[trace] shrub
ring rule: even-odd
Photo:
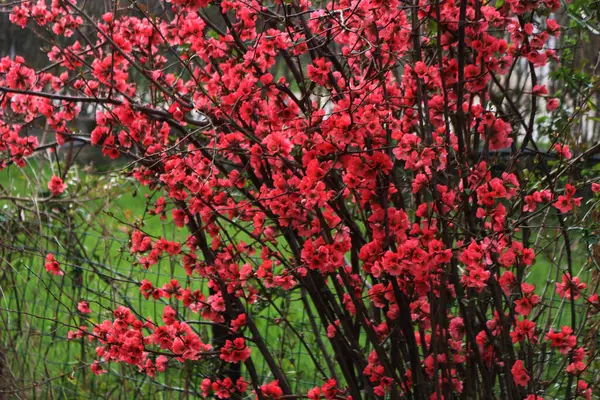
[[[548,44],[560,36],[560,26],[550,17],[561,5],[555,0],[401,2],[397,0],[282,1],[168,0],[163,10],[150,10],[139,3],[122,4],[99,17],[87,13],[84,1],[21,2],[11,10],[11,22],[37,31],[48,44],[50,67],[36,72],[20,57],[0,61],[3,121],[0,125],[0,148],[8,164],[20,164],[37,151],[75,141],[97,146],[111,159],[126,155],[135,159],[129,174],[156,193],[149,197],[149,213],[171,221],[188,235],[184,241],[152,236],[138,223],[131,232],[130,250],[139,269],[152,269],[162,258],[170,257],[189,275],[187,281],[141,282],[140,289],[147,301],[168,300],[161,321],[147,320],[123,305],[114,310],[113,317],[72,331],[71,340],[89,339],[97,346],[92,371],[101,375],[111,363],[131,364],[151,378],[179,364],[223,361],[224,366],[203,380],[200,392],[220,398],[239,397],[253,390],[259,399],[291,397],[290,372],[274,354],[268,337],[284,337],[284,333],[265,335],[258,327],[253,311],[265,303],[280,316],[274,330],[297,336],[323,381],[303,394],[311,398],[468,398],[491,397],[535,399],[545,395],[591,398],[591,383],[597,381],[595,346],[584,340],[599,308],[596,254],[591,251],[588,260],[573,253],[575,243],[593,244],[596,202],[585,162],[600,150],[599,144],[571,152],[568,132],[588,105],[588,97],[579,100],[560,130],[543,137],[536,118],[566,111],[544,85],[542,69],[560,58]],[[294,327],[293,315],[276,306],[279,298],[292,299],[310,315],[315,342],[309,345]],[[55,142],[42,144],[24,134],[25,126],[41,121],[55,133]],[[70,123],[80,112],[95,111],[97,127],[87,135],[72,130]],[[536,270],[546,265],[538,260],[546,254],[557,266],[557,281],[546,285]],[[207,338],[179,315],[182,308],[198,314],[198,320],[214,327]],[[54,176],[48,186],[53,197],[69,191],[60,176]],[[256,359],[265,361],[271,378],[266,381],[257,375]],[[60,261],[48,254],[48,270],[61,274]],[[556,314],[555,295],[567,306],[568,315]],[[514,84],[515,69],[526,75],[525,83]]]

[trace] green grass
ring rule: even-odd
[[[81,205],[69,207],[59,203],[41,202],[34,207],[72,223],[73,229],[67,231],[49,219],[42,220],[43,232],[22,230],[13,239],[11,245],[24,247],[26,251],[11,251],[0,254],[9,260],[0,271],[1,301],[0,321],[10,327],[5,334],[0,331],[0,343],[19,356],[13,363],[24,387],[28,387],[34,382],[46,382],[37,389],[31,389],[39,398],[48,398],[49,394],[58,398],[103,398],[111,393],[127,398],[133,394],[162,399],[185,397],[185,392],[164,388],[171,386],[185,389],[186,381],[192,390],[197,390],[204,374],[211,372],[205,368],[189,363],[151,380],[136,373],[136,368],[111,363],[109,376],[93,379],[88,369],[79,369],[83,362],[90,362],[95,358],[93,345],[85,345],[80,341],[65,342],[68,331],[82,324],[88,325],[110,319],[112,311],[118,305],[127,305],[141,317],[160,321],[165,302],[145,301],[139,293],[139,282],[146,278],[159,287],[175,276],[184,287],[200,288],[208,295],[206,283],[197,277],[186,277],[178,260],[165,258],[147,271],[136,265],[128,249],[128,231],[136,225],[148,234],[182,242],[187,235],[186,231],[146,213],[147,196],[158,197],[132,180],[115,174],[87,171],[77,165],[69,173],[66,180],[69,186],[67,195],[81,199]],[[276,312],[263,297],[251,310],[256,324],[291,383],[306,388],[322,383],[313,364],[299,340],[283,322],[275,327]],[[33,193],[42,198],[47,197],[46,182],[53,173],[50,165],[32,162],[22,169],[11,167],[0,172],[0,186],[12,196],[25,197]],[[286,317],[300,330],[314,353],[320,353],[306,315],[299,301],[299,291],[287,292],[273,292],[272,296],[278,307],[285,310]],[[553,281],[561,278],[545,254],[539,254],[534,265],[527,270],[527,281],[535,284],[540,295],[548,279]],[[56,253],[66,272],[65,277],[57,277],[44,272],[43,256],[48,252]],[[76,312],[76,303],[84,299],[89,301],[94,312],[88,322]],[[181,319],[199,321],[200,317],[183,309],[177,300],[170,303],[181,313]],[[269,370],[257,349],[253,349],[253,358],[260,375]],[[554,321],[556,327],[570,320],[570,309],[566,306]],[[211,335],[206,325],[193,325],[204,340],[209,342]],[[28,228],[38,227],[38,222],[33,211],[26,217],[34,222]],[[0,210],[9,210],[10,200],[0,200]],[[575,261],[581,266],[585,257],[578,251]],[[554,283],[550,283],[546,298],[554,293]],[[9,213],[5,213],[0,222],[6,224]],[[251,241],[246,235],[238,236],[247,242]],[[5,310],[19,310],[15,314]],[[265,381],[274,379],[267,375]],[[19,220],[14,214],[12,220]]]
[[[5,304],[0,316],[18,334],[0,336],[0,343],[10,346],[20,359],[13,364],[26,387],[33,382],[49,380],[41,389],[43,398],[50,395],[66,398],[101,398],[95,393],[109,393],[115,387],[125,395],[135,389],[134,379],[145,379],[141,391],[156,398],[174,398],[179,392],[166,391],[163,395],[161,386],[183,386],[186,380],[181,377],[189,374],[188,382],[197,390],[203,374],[210,372],[195,365],[184,365],[165,374],[159,374],[151,386],[148,379],[136,374],[134,367],[110,364],[111,376],[92,379],[89,369],[79,369],[83,362],[91,362],[94,358],[93,346],[83,346],[79,341],[65,342],[68,331],[82,324],[89,326],[109,318],[117,305],[127,305],[142,318],[148,317],[160,322],[165,301],[145,301],[140,294],[138,282],[146,278],[159,287],[173,278],[178,278],[183,287],[201,288],[207,296],[208,290],[204,280],[186,277],[179,261],[166,258],[148,270],[134,264],[127,245],[127,232],[134,224],[150,235],[181,241],[187,237],[187,232],[146,213],[147,195],[153,194],[131,180],[105,173],[89,172],[75,165],[65,180],[68,185],[67,194],[82,200],[80,206],[68,207],[61,203],[42,202],[37,205],[38,209],[74,224],[71,233],[46,218],[42,221],[43,235],[36,231],[37,241],[24,232],[16,236],[12,243],[28,250],[17,253],[12,250],[11,261],[0,282],[11,281],[9,286],[3,285]],[[253,307],[253,316],[257,326],[292,383],[312,387],[315,381],[315,369],[300,342],[288,329],[270,329],[276,316],[266,302],[263,306]],[[12,197],[47,197],[46,183],[53,174],[59,174],[50,165],[31,162],[21,169],[13,167],[0,171],[0,184]],[[308,343],[315,345],[302,309],[277,298],[278,306],[287,309],[286,316],[303,332]],[[43,257],[48,252],[54,253],[66,273],[64,277],[57,277],[44,272]],[[76,303],[82,299],[89,301],[93,312],[88,321],[76,312]],[[200,320],[199,316],[183,309],[179,301],[171,301],[183,320]],[[266,365],[257,349],[253,349],[253,359],[260,374],[265,374]],[[205,341],[210,341],[211,334],[207,325],[192,325]],[[10,200],[0,200],[0,208],[9,208]],[[32,211],[33,227],[38,223]],[[264,375],[266,381],[274,379]]]
[[[78,168],[70,172],[66,181],[69,185],[68,192],[81,199],[88,198],[93,200],[81,201],[81,206],[67,208],[61,203],[40,203],[36,207],[51,214],[54,208],[58,219],[72,221],[74,234],[53,227],[55,223],[46,219],[42,221],[43,235],[37,243],[24,233],[16,236],[11,244],[28,249],[19,253],[12,252],[4,278],[10,277],[11,286],[3,286],[6,310],[18,310],[26,314],[6,313],[7,322],[15,328],[24,323],[30,328],[12,338],[2,337],[3,342],[9,343],[20,354],[32,358],[19,364],[25,382],[33,382],[45,378],[56,377],[78,365],[77,359],[90,361],[93,357],[93,347],[77,352],[78,344],[64,342],[68,331],[77,326],[110,318],[112,310],[119,304],[127,305],[144,317],[159,321],[164,305],[151,301],[144,301],[139,292],[138,282],[146,277],[159,287],[177,274],[181,278],[184,270],[166,258],[148,272],[133,264],[133,258],[129,255],[126,232],[119,229],[124,224],[132,225],[144,221],[142,229],[149,234],[174,239],[185,238],[184,233],[163,222],[158,218],[145,215],[148,189],[137,187],[133,181],[123,180],[109,175],[88,173]],[[14,197],[31,196],[35,191],[39,197],[46,197],[45,183],[53,173],[48,166],[32,162],[22,169],[8,168],[0,172],[0,184]],[[71,380],[66,377],[58,379],[56,383],[61,389],[76,388],[79,395],[95,393],[96,385],[114,385],[114,379],[89,379],[90,371],[83,370],[75,372]],[[46,273],[43,267],[43,255],[48,252],[55,253],[66,273],[65,277],[57,277]],[[88,322],[76,313],[77,301],[88,300],[94,312]],[[6,209],[10,200],[0,200],[0,207]],[[166,383],[171,378],[167,375],[157,379]],[[95,382],[88,387],[81,382]],[[111,368],[120,371],[119,365]],[[18,321],[17,317],[29,320]]]

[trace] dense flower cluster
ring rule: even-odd
[[[205,356],[214,356],[211,345],[203,343],[197,334],[185,323],[175,320],[176,311],[167,305],[162,316],[165,325],[160,326],[155,324],[150,320],[143,322],[135,317],[127,307],[120,307],[113,312],[115,320],[106,320],[96,325],[90,330],[84,326],[75,331],[69,332],[69,339],[84,337],[98,341],[101,345],[96,348],[96,354],[107,362],[114,361],[138,366],[140,370],[151,376],[155,375],[158,371],[164,371],[168,364],[169,359],[166,355],[182,362],[186,360],[197,360]],[[79,310],[86,314],[91,312],[88,305],[80,303]],[[168,351],[165,355],[151,349],[152,347]],[[161,355],[154,357],[149,357],[157,353]]]
[[[541,212],[563,221],[582,205],[574,182],[550,181],[540,187],[529,186],[520,168],[512,163],[499,174],[490,152],[533,144],[534,119],[528,124],[502,85],[517,63],[524,62],[533,71],[559,59],[548,41],[561,33],[558,23],[546,15],[558,10],[558,0],[510,0],[496,3],[457,1],[342,0],[323,3],[323,9],[307,0],[282,1],[170,0],[172,18],[151,18],[141,9],[92,17],[75,1],[20,1],[9,16],[14,24],[47,27],[60,39],[47,55],[57,71],[36,73],[19,57],[0,60],[0,86],[7,88],[0,104],[4,114],[25,123],[43,116],[60,144],[76,138],[70,125],[84,102],[97,105],[96,126],[88,140],[111,159],[126,153],[137,160],[132,176],[145,186],[162,189],[163,197],[152,200],[150,213],[190,232],[185,242],[154,238],[137,229],[132,232],[130,249],[140,267],[151,268],[163,257],[178,259],[193,283],[184,289],[177,280],[140,283],[141,294],[147,299],[171,301],[164,309],[163,326],[139,318],[124,306],[114,311],[114,318],[72,332],[70,337],[94,340],[99,361],[127,363],[152,377],[176,361],[212,359],[246,366],[250,378],[213,377],[203,380],[201,392],[223,398],[246,392],[249,384],[260,399],[277,399],[292,393],[284,372],[273,359],[250,313],[258,298],[278,289],[308,293],[340,370],[331,369],[323,384],[308,391],[308,399],[361,398],[361,393],[422,398],[470,398],[500,385],[507,398],[538,399],[544,392],[536,359],[541,344],[559,352],[565,361],[569,392],[590,399],[592,388],[585,380],[591,356],[576,335],[576,323],[548,329],[536,321],[542,300],[538,288],[526,280],[536,258],[533,240],[523,231]],[[6,161],[21,165],[39,147],[35,138],[19,136],[20,123],[0,122],[0,150]],[[597,307],[598,299],[571,270],[565,270],[555,291],[565,301]],[[186,307],[208,323],[224,327],[229,337],[216,349],[177,316],[176,307]],[[560,106],[541,83],[522,95],[531,99],[533,117],[542,98],[549,113]],[[252,376],[254,352],[265,358],[274,379],[267,384]],[[86,23],[93,25],[93,41],[82,41],[74,33]],[[565,164],[572,156],[567,144],[559,142],[553,148]],[[55,197],[67,188],[56,175],[47,186]],[[204,8],[220,10],[223,28],[207,17]],[[51,254],[45,264],[50,273],[63,274]],[[194,278],[205,278],[206,287],[194,287]],[[91,313],[88,303],[79,303],[82,315]],[[101,362],[91,365],[96,375],[104,372]]]

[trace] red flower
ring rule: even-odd
[[[22,29],[26,26],[28,18],[30,17],[30,13],[27,7],[19,7],[15,6],[10,14],[9,18],[10,22],[20,26]]]
[[[551,341],[551,347],[556,348],[563,354],[566,355],[576,346],[577,340],[571,328],[567,326],[563,326],[560,332],[555,332],[551,328],[546,336],[546,340]]]
[[[8,84],[8,86],[14,89],[24,90],[28,90],[32,88],[36,80],[35,71],[16,62],[6,75],[6,81]]]
[[[454,317],[450,322],[450,324],[449,328],[451,337],[455,340],[461,340],[463,337],[465,333],[465,327],[463,318],[458,317]]]
[[[418,77],[420,78],[424,78],[428,71],[428,67],[427,66],[424,62],[420,61],[419,61],[415,63],[414,70]]]
[[[176,226],[181,227],[182,227],[189,222],[189,218],[185,211],[183,210],[178,209],[174,209],[173,211],[172,209],[172,214],[173,220]]]
[[[77,307],[79,311],[83,314],[90,314],[92,311],[89,306],[89,303],[86,301],[82,301],[78,303]]]
[[[534,94],[537,96],[544,96],[548,94],[548,91],[545,85],[535,85],[532,90],[533,94]]]
[[[48,188],[52,194],[53,196],[57,196],[62,193],[64,192],[67,187],[67,186],[63,181],[62,179],[54,175],[53,175],[51,179],[48,184]]]
[[[561,213],[566,213],[572,210],[573,206],[571,202],[569,197],[562,195],[560,196],[559,196],[557,201],[558,202],[554,203],[554,207],[558,209]]]
[[[511,370],[512,375],[515,382],[518,386],[526,387],[530,379],[530,377],[527,372],[527,371],[524,367],[522,360],[517,360],[513,366]]]
[[[569,364],[566,369],[567,373],[574,375],[580,375],[586,368],[586,364],[580,361],[576,361],[574,362]]]
[[[487,271],[480,267],[478,267],[470,270],[468,275],[463,275],[463,283],[467,286],[476,289],[479,293],[485,288],[487,284],[487,280],[489,279],[490,275],[490,271]]]
[[[548,98],[547,101],[546,107],[547,111],[551,112],[558,108],[560,104],[559,100],[555,98]]]
[[[598,294],[594,294],[591,296],[589,296],[588,300],[587,300],[592,307],[589,311],[593,314],[597,314],[600,310],[600,299]]]
[[[237,338],[232,341],[227,339],[225,345],[221,350],[220,358],[225,361],[231,363],[238,363],[247,360],[250,356],[251,351],[249,347],[247,347],[245,343],[244,338]]]
[[[214,392],[215,396],[220,399],[226,399],[231,397],[231,393],[233,389],[233,383],[230,378],[226,378],[220,381],[220,379],[212,383],[211,387]]]
[[[327,328],[327,337],[330,338],[330,339],[335,337],[336,335],[337,329],[335,325],[333,324],[329,324]]]
[[[338,393],[339,391],[337,387],[337,383],[335,379],[330,379],[325,383],[323,384],[321,388],[324,396],[326,399],[334,399]]]
[[[104,370],[101,365],[100,362],[96,361],[94,361],[91,366],[91,369],[95,375],[100,375],[106,373],[108,372]]]
[[[566,371],[570,374],[578,376],[587,368],[587,365],[583,362],[586,356],[585,351],[583,347],[579,347],[573,351],[571,362],[567,367]]]
[[[308,399],[311,400],[320,400],[321,398],[321,389],[318,387],[314,387],[314,388],[309,390],[307,394]]]
[[[143,295],[145,299],[149,299],[150,295],[151,296],[156,300],[162,297],[163,293],[161,289],[157,288],[155,288],[151,282],[145,279],[144,279],[141,286],[140,287],[140,291]]]
[[[526,283],[521,284],[521,289],[523,293],[523,297],[520,299],[514,301],[516,305],[515,310],[518,314],[525,316],[529,315],[531,311],[539,302],[539,296],[534,293],[535,287],[534,285]]]
[[[151,238],[145,235],[141,231],[137,230],[132,233],[131,242],[131,253],[143,253],[150,249],[152,242]]]
[[[279,382],[280,381],[276,380],[274,381],[269,383],[261,386],[260,389],[263,395],[264,396],[268,399],[279,399],[283,396],[283,392],[281,388],[279,386]]]
[[[176,312],[171,306],[168,305],[164,308],[163,313],[163,322],[167,325],[173,325],[176,321],[176,317],[177,313]]]
[[[573,299],[576,300],[581,296],[581,291],[587,287],[587,283],[582,283],[578,277],[571,279],[570,274],[566,273],[562,277],[562,283],[556,283],[556,291],[561,298],[565,298],[569,300]]]
[[[580,396],[586,400],[592,400],[593,396],[592,388],[590,388],[588,383],[582,380],[579,380],[577,384],[577,395]]]
[[[536,324],[533,322],[526,319],[517,322],[514,330],[510,333],[513,343],[523,342],[526,338],[532,343],[537,342],[537,337],[535,333]]]
[[[565,195],[559,196],[557,201],[553,206],[558,209],[561,213],[566,213],[572,210],[574,206],[580,206],[582,197],[574,198],[575,193],[575,189],[571,184],[566,184],[566,191]]]
[[[157,357],[156,360],[155,364],[158,371],[163,372],[165,371],[168,364],[168,359],[166,356],[162,355],[161,355]]]
[[[52,254],[48,254],[46,257],[45,265],[46,271],[52,274],[60,276],[65,274],[64,273],[60,268],[60,265],[56,260]]]
[[[231,325],[233,331],[237,332],[242,326],[246,325],[246,315],[244,314],[240,314],[236,319],[232,320]]]
[[[554,145],[554,148],[559,156],[562,158],[569,160],[572,156],[568,145],[562,145],[558,143]]]
[[[243,377],[241,377],[237,380],[236,384],[237,390],[240,393],[244,393],[247,391],[248,385],[248,384]]]
[[[332,63],[327,61],[323,58],[318,58],[314,60],[313,64],[309,65],[307,69],[308,75],[309,78],[318,84],[323,86],[327,83],[328,77]]]

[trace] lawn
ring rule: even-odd
[[[111,363],[108,374],[96,379],[85,365],[94,359],[94,347],[79,340],[66,342],[68,332],[81,325],[90,325],[111,317],[112,310],[122,304],[135,311],[139,317],[160,321],[165,301],[145,301],[139,291],[139,282],[144,278],[159,286],[176,277],[184,287],[201,288],[208,295],[206,284],[200,279],[187,277],[177,260],[166,258],[148,270],[136,265],[128,249],[128,232],[135,224],[151,236],[162,236],[172,240],[184,240],[186,232],[147,213],[146,204],[152,193],[132,180],[107,171],[90,170],[76,165],[70,171],[66,180],[69,194],[81,199],[81,204],[73,206],[45,201],[25,203],[32,211],[22,218],[8,213],[11,200],[0,200],[0,206],[5,212],[0,218],[0,233],[5,237],[9,226],[15,234],[0,250],[4,266],[0,271],[0,322],[9,328],[0,332],[0,342],[5,352],[18,356],[11,360],[11,367],[21,386],[30,389],[32,398],[108,398],[137,396],[168,399],[194,397],[203,377],[211,373],[210,366],[188,363],[152,379],[136,373],[135,368]],[[269,347],[294,387],[309,388],[322,382],[304,346],[290,328],[283,329],[285,322],[276,321],[278,314],[266,295],[250,310]],[[0,172],[1,196],[25,197],[37,192],[39,198],[47,197],[46,182],[54,172],[49,165],[31,162],[21,169],[11,167]],[[302,336],[310,348],[316,349],[317,344],[307,316],[301,305],[299,289],[291,292],[272,293],[276,305]],[[545,254],[541,254],[528,272],[528,281],[536,284],[538,293],[551,299],[546,304],[557,308],[561,303],[554,293],[552,284],[547,292],[543,294],[544,283],[558,279],[557,269]],[[48,274],[43,267],[43,256],[51,251],[62,264],[65,274],[62,278]],[[253,359],[265,382],[274,379],[265,373],[268,369],[258,350],[253,349]],[[171,301],[183,320],[199,321],[201,317],[182,308],[178,301]],[[93,311],[88,320],[75,310],[78,301],[88,300]],[[564,306],[554,322],[555,326],[570,321],[570,310]],[[194,323],[193,328],[207,341],[212,336],[207,326]],[[50,218],[37,216],[35,210],[41,210],[73,228],[64,230]],[[576,263],[585,264],[586,251],[575,251]],[[281,324],[275,329],[269,329],[276,323]]]
[[[153,193],[132,181],[107,172],[93,171],[74,165],[66,180],[69,194],[83,200],[79,206],[67,207],[63,204],[40,201],[34,207],[71,224],[72,228],[67,231],[45,217],[32,217],[31,225],[10,217],[10,226],[21,225],[1,256],[7,258],[6,268],[0,272],[0,283],[3,293],[0,321],[10,328],[0,336],[0,343],[19,356],[11,365],[22,386],[31,386],[33,396],[67,398],[106,398],[117,395],[128,397],[133,392],[159,398],[186,397],[195,393],[203,377],[211,371],[190,363],[152,380],[135,373],[135,367],[111,364],[109,376],[92,379],[91,372],[82,366],[94,359],[94,346],[84,345],[80,340],[66,342],[68,332],[81,325],[89,325],[109,318],[117,305],[124,305],[135,311],[139,317],[160,321],[165,301],[145,301],[139,291],[139,282],[146,278],[159,287],[175,277],[184,287],[201,288],[208,295],[207,287],[201,279],[188,277],[175,259],[165,258],[147,271],[136,264],[128,249],[128,232],[135,223],[148,235],[183,241],[187,235],[185,231],[146,213],[147,196]],[[299,340],[287,329],[270,329],[277,315],[264,297],[261,302],[251,310],[256,323],[293,385],[312,387],[317,382],[316,371]],[[53,173],[49,165],[30,162],[23,168],[8,168],[0,172],[0,186],[13,197],[28,197],[37,192],[39,198],[47,197],[46,182]],[[297,308],[299,293],[277,297],[277,304],[297,330],[301,330],[307,343],[314,346],[314,337],[303,309]],[[65,275],[61,277],[48,274],[43,267],[43,255],[51,251],[61,263]],[[170,301],[182,320],[197,321],[201,318],[183,308],[178,301]],[[93,312],[87,320],[76,311],[76,303],[87,299]],[[267,368],[258,350],[253,350],[253,358],[259,374]],[[193,324],[194,329],[208,342],[212,336],[206,325]],[[9,209],[10,200],[0,198],[0,208]],[[9,218],[7,213],[1,229],[8,230]],[[41,231],[29,231],[39,224]],[[32,389],[35,381],[44,383]],[[273,379],[264,375],[265,382]]]

